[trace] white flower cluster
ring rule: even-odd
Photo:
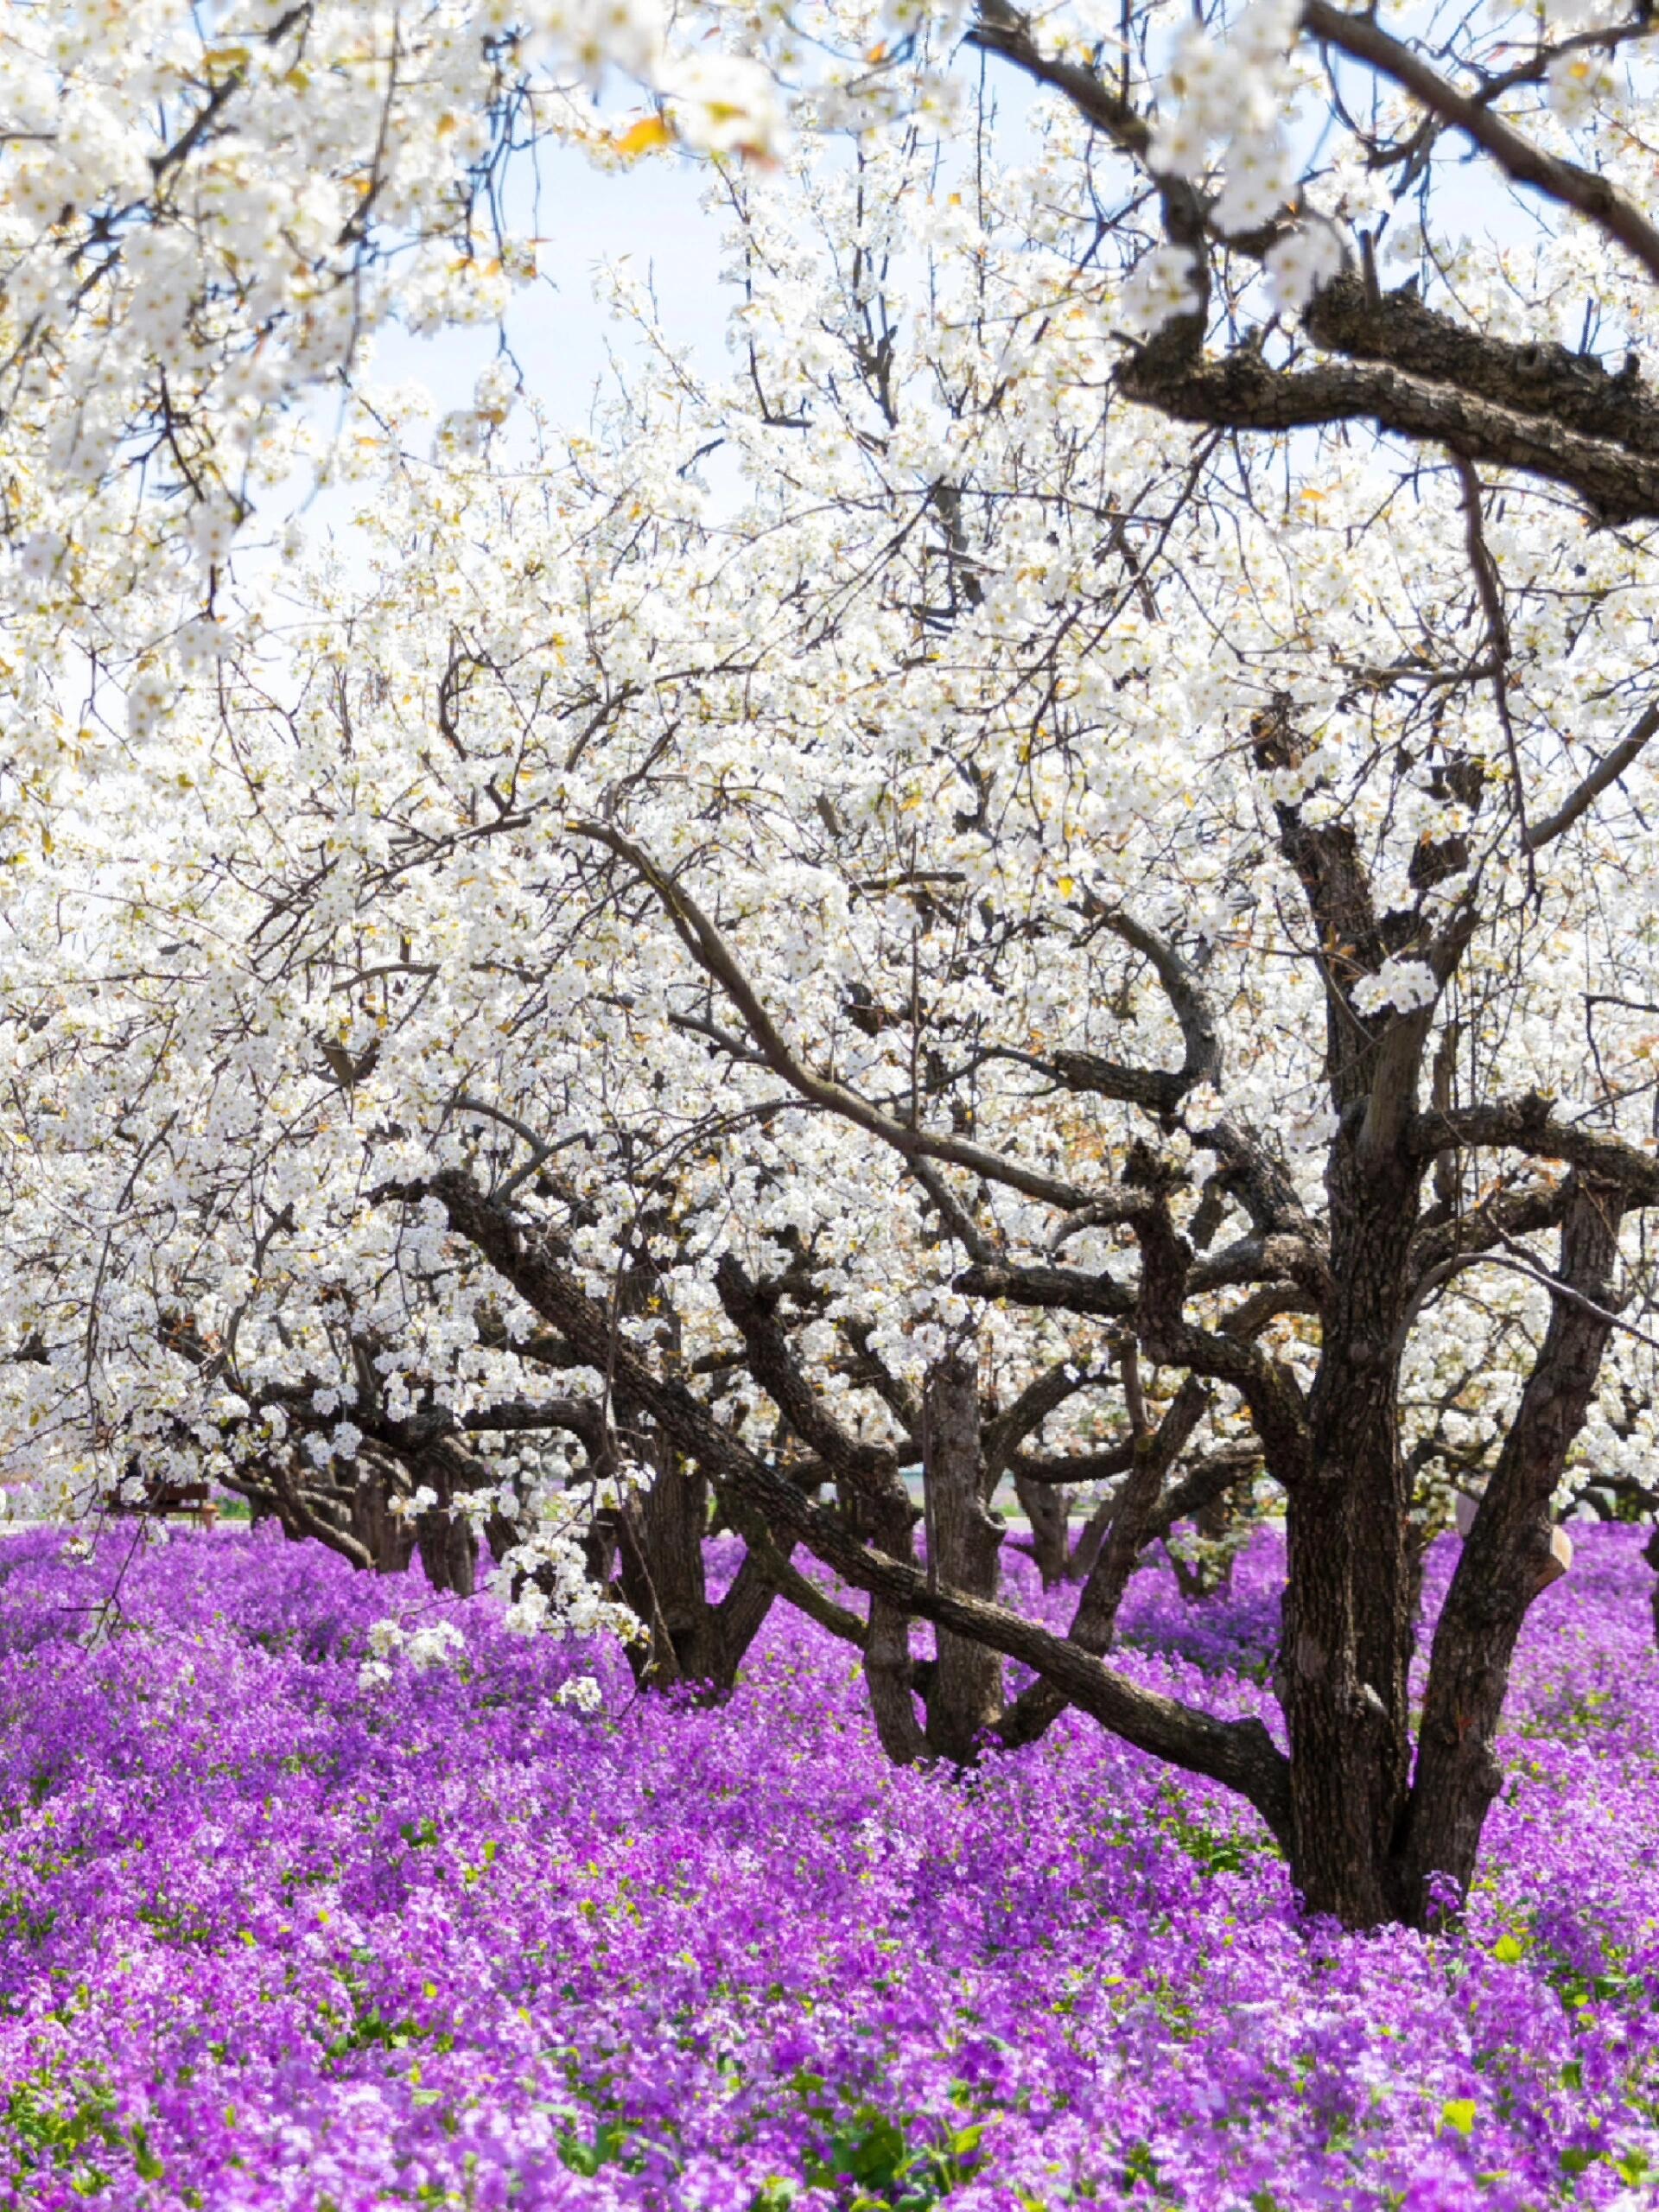
[[[1298,12],[1293,0],[1253,0],[1219,41],[1199,25],[1183,31],[1166,79],[1164,106],[1155,127],[1148,159],[1154,171],[1200,181],[1214,164],[1223,174],[1213,218],[1226,232],[1247,232],[1274,219],[1294,188],[1294,169],[1281,124],[1287,86],[1286,60],[1296,35]]]
[[[775,74],[757,58],[720,48],[682,52],[670,48],[668,16],[658,0],[543,0],[531,13],[532,33],[526,52],[555,68],[571,67],[587,86],[596,90],[608,70],[619,69],[665,99],[673,120],[673,135],[697,151],[717,155],[735,153],[772,161],[782,152],[786,134],[784,104]],[[658,134],[647,127],[640,143],[651,143]]]
[[[1264,264],[1275,307],[1300,310],[1318,290],[1342,271],[1344,255],[1340,238],[1330,222],[1305,221],[1280,238],[1267,252]]]
[[[1124,319],[1131,328],[1150,335],[1177,317],[1195,312],[1201,305],[1194,257],[1188,250],[1165,244],[1152,248],[1140,259],[1122,289],[1121,307]]]
[[[1167,74],[1147,160],[1154,172],[1202,183],[1217,169],[1220,181],[1211,211],[1217,226],[1231,236],[1255,232],[1281,219],[1297,196],[1296,169],[1284,127],[1291,95],[1287,60],[1297,35],[1298,11],[1292,0],[1253,0],[1221,37],[1198,24],[1182,31]],[[1287,231],[1268,249],[1264,264],[1275,307],[1299,308],[1343,266],[1340,239],[1330,224],[1312,220]],[[1135,273],[1125,309],[1148,331],[1197,304],[1183,276],[1190,267],[1186,254],[1165,246]]]
[[[23,0],[0,0],[0,353],[9,363],[0,466],[13,490],[6,522],[20,587],[82,634],[108,669],[138,664],[182,601],[214,604],[268,488],[357,462],[349,445],[329,455],[296,404],[320,381],[363,372],[376,331],[396,319],[415,328],[499,317],[536,271],[535,241],[511,230],[480,251],[462,211],[508,102],[538,138],[557,131],[611,161],[618,151],[591,95],[609,72],[631,79],[665,111],[658,133],[704,153],[775,159],[785,145],[785,92],[760,51],[728,51],[726,22],[673,20],[659,0],[536,0],[524,10],[493,0],[449,0],[409,13],[381,0],[316,0],[297,10],[238,0],[194,15],[169,0],[96,0],[56,14]],[[130,692],[132,734],[149,741],[171,704],[140,672]],[[459,448],[477,427],[471,415],[454,425]],[[395,278],[381,246],[397,238]]]
[[[505,1602],[503,1624],[513,1632],[528,1637],[545,1632],[574,1637],[615,1636],[629,1641],[639,1633],[639,1624],[633,1613],[596,1586],[590,1576],[578,1532],[588,1516],[568,1499],[559,1510],[543,1506],[538,1513],[527,1513],[519,1520],[520,1541],[507,1549],[493,1580],[493,1588]]]
[[[365,1691],[385,1686],[392,1679],[394,1661],[400,1660],[410,1671],[419,1675],[453,1662],[465,1652],[465,1639],[457,1624],[443,1618],[409,1630],[397,1619],[386,1616],[371,1625],[366,1637],[370,1655],[359,1667],[359,1684]]]
[[[1618,84],[1608,55],[1592,48],[1579,48],[1554,54],[1548,66],[1547,76],[1548,96],[1552,109],[1570,129],[1590,122],[1599,105],[1616,97]]]
[[[1362,977],[1354,987],[1351,996],[1357,1011],[1368,1017],[1391,1009],[1403,1014],[1433,1004],[1440,988],[1431,969],[1422,961],[1389,957],[1375,974]]]

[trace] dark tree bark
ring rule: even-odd
[[[465,1517],[436,1506],[416,1517],[416,1544],[428,1582],[435,1592],[470,1599],[475,1591],[478,1539]]]
[[[446,1438],[435,1442],[413,1459],[411,1475],[416,1487],[429,1486],[435,1492],[435,1503],[415,1517],[416,1546],[429,1583],[435,1592],[469,1599],[475,1592],[479,1538],[468,1516],[456,1510],[456,1500],[470,1485],[475,1466]]]
[[[1004,1530],[984,1503],[976,1347],[971,1343],[953,1349],[929,1371],[922,1410],[925,1494],[930,1575],[976,1599],[993,1600],[998,1589],[998,1557]],[[998,1719],[1004,1704],[1001,1656],[982,1641],[942,1629],[937,1631],[937,1657],[926,1697],[926,1739],[931,1751],[960,1765],[972,1761],[981,1736]]]
[[[709,1522],[709,1489],[704,1471],[658,1431],[652,1449],[657,1471],[643,1497],[630,1497],[615,1517],[619,1589],[645,1629],[645,1641],[629,1652],[640,1686],[656,1690],[681,1687],[710,1698],[728,1694],[776,1595],[776,1581],[753,1548],[747,1549],[733,1582],[719,1602],[709,1601],[704,1545]]]
[[[416,1548],[416,1532],[409,1517],[391,1511],[394,1494],[404,1493],[389,1468],[365,1450],[360,1455],[352,1497],[351,1522],[353,1533],[368,1554],[374,1572],[384,1575],[407,1572]]]
[[[1408,1778],[1410,1753],[1407,1685],[1413,1630],[1407,1518],[1409,1498],[1399,1436],[1396,1362],[1409,1287],[1405,1262],[1417,1215],[1417,1177],[1362,1160],[1357,1136],[1340,1147],[1332,1170],[1333,1271],[1340,1289],[1327,1317],[1319,1371],[1310,1403],[1311,1469],[1288,1495],[1287,1567],[1279,1686],[1292,1745],[1293,1855],[1309,1908],[1368,1925],[1391,1916],[1389,1859]]]
[[[1590,1402],[1609,1334],[1621,1207],[1617,1192],[1574,1175],[1562,1236],[1558,1278],[1577,1298],[1557,1300],[1541,1353],[1465,1544],[1437,1624],[1420,1733],[1416,1777],[1399,1859],[1397,1906],[1408,1918],[1423,1916],[1429,1877],[1443,1874],[1464,1891],[1471,1879],[1484,1821],[1502,1780],[1493,1748],[1516,1637],[1533,1601],[1563,1570],[1549,1505]]]
[[[1016,1470],[1013,1477],[1016,1497],[1031,1528],[1031,1551],[1045,1588],[1052,1588],[1068,1578],[1071,1568],[1068,1496],[1062,1486],[1033,1481]]]
[[[709,1521],[709,1485],[699,1470],[687,1465],[666,1439],[658,1435],[652,1443],[653,1478],[643,1496],[628,1499],[619,1517],[619,1577],[623,1596],[646,1628],[647,1640],[635,1659],[639,1681],[654,1688],[714,1680],[703,1544]]]
[[[870,1592],[863,1660],[866,1689],[878,1738],[887,1756],[898,1765],[925,1760],[929,1751],[928,1738],[918,1713],[911,1641],[914,1608],[883,1589]],[[914,1571],[914,1510],[901,1484],[865,1501],[853,1525],[865,1527],[874,1548]]]

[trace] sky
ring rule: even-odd
[[[720,362],[726,308],[718,283],[721,219],[701,205],[709,175],[704,164],[671,153],[648,156],[623,169],[601,171],[577,149],[552,147],[542,158],[540,281],[518,296],[510,315],[510,335],[529,384],[554,421],[575,424],[585,417],[618,334],[594,299],[594,274],[601,265],[626,257],[654,286],[664,327],[674,338]],[[377,347],[376,380],[415,378],[428,385],[442,408],[468,404],[474,378],[495,353],[496,334],[491,326],[421,340],[391,332]]]
[[[626,362],[633,340],[595,296],[595,274],[608,263],[631,258],[636,276],[652,285],[665,333],[715,373],[722,363],[728,298],[719,285],[721,217],[702,205],[711,177],[707,163],[670,150],[646,157],[626,168],[601,170],[581,150],[554,145],[542,152],[537,282],[516,294],[507,318],[507,334],[528,388],[555,427],[577,428],[588,420],[596,392],[613,371],[613,354]],[[371,388],[417,382],[427,389],[439,414],[472,405],[475,380],[498,352],[498,328],[493,322],[418,338],[392,324],[377,332],[367,384]],[[288,519],[299,518],[313,542],[327,537],[350,565],[353,514],[363,493],[355,483],[317,491],[308,465],[258,503],[259,524],[238,555],[238,573],[252,581],[281,559],[276,550]],[[325,441],[339,423],[337,398],[319,393],[308,410]]]

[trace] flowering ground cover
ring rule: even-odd
[[[1634,1532],[1590,1530],[1572,1576],[1535,1610],[1520,1654],[1483,1878],[1460,1933],[1356,1937],[1298,1919],[1280,1862],[1248,1810],[1068,1718],[1044,1744],[957,1782],[883,1764],[848,1649],[779,1609],[735,1698],[721,1710],[637,1698],[615,1653],[508,1636],[485,1602],[448,1606],[264,1535],[188,1536],[140,1552],[124,1531],[79,1562],[48,1532],[0,1545],[0,2191],[18,2206],[367,2208],[394,2205],[702,2208],[1182,2206],[1203,2212],[1648,2205],[1659,2165],[1659,1679]],[[1192,1609],[1156,1573],[1135,1585],[1123,1621],[1136,1673],[1224,1710],[1266,1710],[1279,1561],[1267,1540],[1241,1562],[1230,1593]]]

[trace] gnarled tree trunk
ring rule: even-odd
[[[728,1692],[775,1598],[775,1584],[753,1551],[747,1551],[731,1586],[717,1603],[709,1599],[704,1546],[709,1527],[709,1486],[705,1475],[659,1434],[653,1448],[656,1473],[644,1495],[626,1500],[614,1519],[620,1592],[644,1625],[644,1639],[630,1649],[630,1661],[640,1686],[659,1690],[684,1685],[712,1697]]]
[[[1617,1192],[1574,1174],[1562,1231],[1558,1278],[1568,1295],[1558,1294],[1541,1351],[1466,1539],[1437,1624],[1420,1732],[1416,1780],[1399,1858],[1396,1901],[1404,1916],[1418,1920],[1432,1909],[1429,1882],[1438,1873],[1467,1891],[1486,1815],[1503,1780],[1493,1748],[1516,1638],[1532,1602],[1563,1570],[1549,1506],[1589,1405],[1609,1334],[1620,1212]]]
[[[1072,1568],[1069,1548],[1069,1519],[1067,1491],[1063,1485],[1029,1479],[1015,1471],[1014,1478],[1016,1498],[1028,1522],[1031,1534],[1031,1550],[1045,1589],[1052,1588],[1067,1578]]]
[[[393,1497],[407,1493],[378,1456],[365,1448],[360,1452],[352,1498],[351,1530],[369,1557],[374,1571],[384,1575],[407,1572],[416,1548],[416,1533],[410,1516],[392,1511]]]
[[[1413,1632],[1406,1469],[1400,1447],[1397,1372],[1409,1294],[1408,1251],[1418,1214],[1418,1177],[1409,1167],[1364,1156],[1357,1134],[1338,1143],[1331,1176],[1333,1289],[1318,1376],[1309,1402],[1307,1469],[1288,1491],[1287,1566],[1278,1685],[1290,1738],[1294,1866],[1308,1907],[1356,1925],[1375,1924],[1393,1916],[1391,1860],[1410,1774],[1408,1677]]]
[[[479,1538],[469,1517],[455,1510],[456,1499],[473,1472],[471,1465],[447,1440],[442,1440],[416,1459],[411,1471],[417,1488],[429,1485],[435,1493],[435,1503],[415,1517],[416,1545],[429,1585],[436,1592],[469,1599],[475,1592]]]
[[[998,1587],[998,1556],[1004,1533],[1001,1523],[988,1510],[983,1497],[976,1345],[956,1346],[930,1370],[924,1389],[923,1414],[925,1507],[929,1547],[929,1571],[949,1586],[976,1598],[994,1600]],[[926,1739],[931,1751],[961,1765],[973,1759],[979,1738],[999,1719],[1004,1701],[1001,1656],[982,1643],[940,1628],[937,1631],[937,1656],[926,1695]]]

